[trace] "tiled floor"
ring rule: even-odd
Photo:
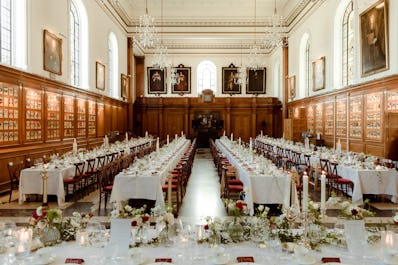
[[[190,178],[188,183],[187,192],[180,209],[179,216],[184,222],[188,222],[194,224],[203,223],[206,216],[221,217],[226,215],[223,203],[220,197],[220,189],[219,178],[210,153],[209,149],[198,149],[195,158]],[[27,223],[32,213],[41,203],[39,202],[26,202],[20,206],[18,203],[18,194],[14,190],[12,198],[12,202],[8,204],[8,194],[0,195],[0,221],[12,221],[21,224]],[[70,216],[74,211],[85,212],[93,212],[95,217],[102,222],[109,222],[109,217],[111,206],[108,202],[107,210],[103,209],[103,204],[100,212],[98,212],[98,191],[94,192],[75,203],[71,202],[63,208],[63,215]],[[371,220],[375,223],[389,222],[392,216],[398,209],[398,205],[387,202],[381,203],[373,203],[372,211],[376,212],[376,217]],[[310,195],[314,201],[319,201],[319,191],[314,191],[310,189]],[[56,198],[50,196],[50,207],[57,207]],[[337,216],[338,210],[327,210],[327,216]],[[370,197],[373,202],[375,197]]]

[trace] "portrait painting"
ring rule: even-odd
[[[252,70],[248,70],[247,73],[247,77],[248,83],[247,81],[246,93],[249,94],[265,94],[266,92],[266,67],[262,69]]]
[[[232,64],[227,67],[223,67],[222,70],[222,78],[223,82],[222,87],[222,93],[225,94],[240,94],[241,92],[241,85],[239,82],[238,67],[236,67]]]
[[[325,57],[322,57],[312,62],[313,69],[312,73],[313,81],[313,91],[317,91],[325,88]]]
[[[366,76],[389,69],[388,68],[389,61],[388,54],[388,33],[387,2],[384,0],[380,0],[362,13],[360,15],[360,24],[361,58],[361,75]]]
[[[179,66],[176,70],[176,83],[172,85],[172,93],[177,94],[189,94],[191,91],[190,83],[191,73],[191,69],[192,68],[188,67]]]
[[[163,94],[167,93],[167,88],[165,78],[165,70],[163,69],[158,68],[154,67],[148,67],[147,69],[148,89],[148,93],[151,94]]]
[[[51,33],[47,30],[44,30],[43,35],[43,64],[44,70],[45,70],[58,75],[62,75],[62,39],[57,37],[55,34]]]
[[[96,64],[96,88],[101,90],[105,90],[105,65],[97,61]]]
[[[129,85],[129,77],[127,75],[123,74],[121,74],[121,96],[123,99],[127,99],[128,95]]]
[[[296,76],[294,75],[290,77],[289,76],[287,80],[288,92],[288,98],[290,99],[294,99],[296,96]]]

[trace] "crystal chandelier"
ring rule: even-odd
[[[172,66],[170,69],[169,77],[169,81],[171,85],[179,84],[179,79],[177,75],[177,70],[176,68]]]
[[[140,16],[139,25],[140,26],[136,27],[137,37],[138,41],[143,48],[148,48],[153,47],[156,41],[157,36],[156,38],[157,31],[154,25],[154,18],[149,15],[148,12],[148,0],[146,0],[146,14],[142,16]]]
[[[155,68],[156,67],[159,68],[162,70],[166,69],[165,68],[170,66],[169,59],[168,51],[166,46],[162,45],[158,45],[160,46],[157,46],[155,51],[153,64]]]
[[[282,16],[278,16],[277,8],[276,4],[276,0],[274,2],[274,12],[270,19],[270,22],[271,26],[267,31],[266,29],[265,36],[263,41],[265,49],[271,49],[276,48],[283,47],[287,46],[287,35],[285,31],[284,32],[283,22],[284,20]]]
[[[261,63],[262,55],[262,50],[260,46],[255,44],[256,45],[251,46],[250,48],[250,52],[248,58],[248,63],[247,68],[250,70],[258,70],[262,68],[263,66],[262,61]]]
[[[256,0],[255,0],[254,5],[254,28],[255,32],[254,33],[254,45],[250,46],[250,50],[249,52],[247,69],[252,70],[259,70],[261,67],[262,69],[261,57],[262,59],[261,53],[262,55],[262,49],[260,45],[257,45],[256,35],[256,26],[257,28],[256,19]]]

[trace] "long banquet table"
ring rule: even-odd
[[[254,203],[261,204],[282,204],[286,207],[288,207],[290,203],[290,187],[291,189],[290,175],[286,174],[281,174],[277,176],[270,174],[262,173],[264,174],[256,174],[250,165],[250,161],[243,162],[242,158],[239,158],[225,145],[220,140],[216,140],[216,145],[223,154],[227,157],[231,164],[237,168],[240,180],[243,182],[246,194],[245,201],[248,205],[251,215],[255,212],[253,208]]]
[[[75,167],[72,163],[82,160],[89,155],[89,153],[84,155],[80,154],[69,158],[70,161],[63,160],[59,160],[53,163],[49,163],[47,166],[47,195],[56,195],[58,204],[61,207],[65,202],[65,193],[63,180],[75,176]],[[19,203],[22,204],[26,199],[26,194],[43,194],[43,179],[42,174],[45,166],[42,164],[27,168],[22,170],[20,175],[19,192]],[[149,138],[147,139],[141,138],[141,140],[132,139],[131,144],[127,145],[121,144],[119,148],[111,147],[112,152],[116,151],[120,151],[120,148],[126,148],[129,153],[131,147],[138,147],[147,144],[154,140]]]
[[[320,251],[310,251],[311,263],[306,263],[300,262],[295,254],[282,251],[281,246],[272,242],[266,242],[265,244],[243,243],[215,246],[217,247],[211,247],[207,244],[199,245],[193,242],[182,243],[178,242],[172,246],[145,246],[130,249],[125,256],[116,255],[113,249],[107,249],[107,246],[101,248],[90,246],[79,246],[75,241],[63,243],[55,246],[40,250],[39,252],[46,253],[51,253],[52,257],[50,263],[36,263],[55,265],[72,263],[65,263],[66,258],[83,259],[85,265],[115,264],[124,265],[152,265],[156,264],[163,265],[168,264],[173,265],[212,265],[216,264],[235,265],[241,264],[244,265],[267,265],[271,264],[284,265],[293,265],[308,264],[321,265],[323,257],[335,257],[340,259],[341,263],[323,263],[330,265],[340,264],[345,265],[381,265],[385,264],[379,254],[380,248],[371,248],[370,251],[350,253],[349,251],[343,248],[331,247],[322,247]],[[253,257],[255,263],[244,262],[238,264],[237,257]],[[154,263],[156,259],[171,259],[171,263],[161,262]],[[47,254],[42,257],[42,261],[49,260],[45,258]]]
[[[146,165],[145,169],[137,168],[137,162],[130,166],[127,170],[116,175],[113,186],[110,201],[113,202],[119,202],[130,199],[147,199],[156,201],[156,205],[164,205],[164,201],[162,187],[169,173],[176,165],[190,144],[190,140],[182,139],[171,148],[173,149],[168,151],[160,149],[158,154],[154,153],[149,155],[153,157],[151,158],[150,165]]]

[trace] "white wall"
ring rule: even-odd
[[[28,19],[27,23],[28,39],[28,67],[26,71],[46,77],[51,77],[58,81],[70,84],[69,71],[69,0],[27,0]],[[108,16],[96,2],[92,0],[81,0],[85,6],[88,18],[88,30],[89,34],[88,47],[89,52],[88,57],[89,75],[88,80],[89,87],[82,87],[99,94],[112,95],[107,87],[107,81],[105,91],[96,89],[95,74],[95,62],[99,61],[106,65],[108,64],[108,36],[111,31],[115,33],[118,41],[119,60],[118,89],[120,89],[120,73],[127,73],[127,37],[123,30],[112,20]],[[43,32],[44,28],[55,34],[63,38],[62,53],[62,75],[50,75],[49,72],[43,70]]]
[[[303,89],[300,85],[300,80],[305,77],[299,75],[299,54],[300,40],[304,33],[309,33],[309,39],[311,44],[310,59],[311,62],[323,56],[326,56],[325,75],[325,89],[314,92],[310,88],[309,96],[320,94],[342,88],[340,82],[334,81],[334,70],[341,68],[334,65],[334,56],[341,56],[334,53],[334,18],[338,5],[340,1],[323,1],[320,7],[314,12],[302,23],[293,29],[289,37],[289,76],[296,75],[296,81],[297,95],[296,99],[304,97]],[[398,52],[396,48],[398,44],[398,33],[397,29],[398,21],[398,16],[392,15],[398,8],[398,1],[388,1],[388,5],[389,13],[388,17],[389,21],[389,58],[390,66],[388,70],[366,77],[361,77],[360,70],[360,47],[359,24],[359,14],[377,1],[375,0],[362,0],[354,2],[356,31],[356,70],[354,80],[354,84],[362,83],[371,80],[398,73]],[[312,87],[312,81],[310,87]]]
[[[196,73],[198,64],[205,60],[209,60],[216,64],[217,70],[216,92],[214,96],[221,97],[230,97],[230,94],[222,94],[222,67],[227,67],[232,63],[238,68],[241,64],[245,65],[247,62],[247,55],[240,56],[240,54],[234,55],[219,55],[211,54],[207,55],[201,54],[198,55],[192,54],[190,55],[170,55],[170,63],[176,67],[180,64],[182,64],[186,67],[191,67],[191,94],[184,94],[189,97],[194,97],[198,96],[197,89],[197,75]],[[263,55],[262,60],[266,69],[266,94],[261,94],[257,97],[269,97],[274,95],[272,83],[272,70],[271,72],[272,65],[269,56]],[[153,55],[146,55],[145,62],[145,71],[147,71],[147,67],[153,67]],[[246,85],[244,84],[241,89],[242,94],[236,94],[231,97],[253,97],[253,94],[246,94]],[[161,97],[180,97],[179,95],[173,94],[169,83],[167,85],[167,94],[162,94]],[[147,93],[148,87],[147,75],[145,75],[145,96],[152,97],[156,97],[156,95]]]

